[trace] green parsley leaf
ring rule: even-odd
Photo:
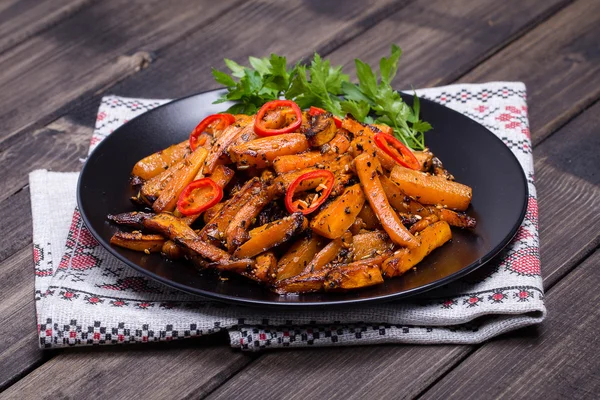
[[[212,72],[213,76],[217,82],[227,87],[233,87],[235,86],[235,82],[232,77],[227,74],[224,72],[217,70],[214,68],[212,68]]]
[[[398,64],[402,51],[397,45],[393,44],[390,57],[388,58],[383,57],[380,61],[380,70],[381,80],[383,83],[390,84],[396,74],[398,68]]]
[[[230,101],[237,102],[228,111],[234,113],[253,114],[266,102],[283,97],[294,101],[303,109],[315,106],[322,108],[338,116],[342,116],[348,113],[363,123],[382,123],[392,127],[395,136],[405,144],[413,149],[420,150],[424,148],[424,133],[431,129],[431,124],[420,120],[420,103],[418,97],[414,96],[412,107],[405,103],[399,93],[392,88],[391,83],[397,73],[398,65],[402,52],[398,45],[392,45],[390,56],[382,58],[379,62],[379,74],[375,73],[371,66],[359,59],[355,60],[358,84],[350,83],[348,75],[343,73],[341,66],[332,67],[329,60],[325,60],[316,52],[308,64],[298,64],[288,69],[286,57],[273,54],[266,58],[249,57],[250,67],[244,67],[229,59],[225,59],[225,64],[231,71],[231,76],[213,68],[212,73],[217,82],[227,87],[227,93],[214,103]]]
[[[224,59],[224,61],[227,67],[232,71],[232,75],[235,77],[240,78],[244,75],[244,67],[243,67],[234,61],[229,59]]]

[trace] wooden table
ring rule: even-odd
[[[4,0],[0,2],[0,218],[4,231],[0,247],[0,387],[2,398],[124,398],[135,395],[157,398],[203,397],[216,398],[382,398],[386,397],[463,398],[596,398],[600,397],[599,311],[600,289],[600,171],[600,2],[596,0],[479,0],[434,0],[266,1],[52,0]],[[73,349],[43,352],[38,349],[34,316],[31,218],[27,172],[41,168],[63,171],[79,170],[88,145],[100,97],[108,93],[136,97],[174,98],[218,87],[210,75],[210,67],[223,68],[223,57],[244,61],[248,55],[284,54],[294,61],[316,50],[352,72],[354,56],[372,63],[388,53],[390,43],[397,43],[405,50],[395,87],[402,88],[497,80],[523,81],[527,84],[540,212],[541,255],[549,318],[540,326],[508,334],[477,346],[383,346],[275,351],[257,355],[231,350],[222,335],[168,344]]]

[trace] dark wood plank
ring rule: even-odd
[[[84,126],[73,121],[66,117],[61,117],[43,128],[26,135],[15,135],[0,143],[0,168],[5,171],[0,187],[5,191],[0,196],[0,200],[5,199],[23,187],[28,181],[28,173],[36,169],[44,168],[59,171],[72,171],[80,169],[82,165],[80,159],[86,157],[89,146],[89,142],[93,131],[93,121],[88,122],[88,126]],[[44,156],[40,157],[43,152]]]
[[[172,345],[167,352],[164,345],[152,345],[132,346],[128,348],[94,349],[81,349],[64,353],[48,361],[7,389],[3,394],[7,399],[48,398],[144,398],[162,399],[199,398],[212,390],[221,382],[237,372],[254,358],[250,355],[233,351],[225,345],[205,344],[199,343],[193,347]]]
[[[555,133],[534,149],[535,167],[539,200],[541,255],[542,255],[542,270],[546,286],[552,286],[575,266],[576,261],[582,258],[600,244],[600,179],[597,166],[600,165],[600,138],[596,131],[600,121],[600,102],[596,104]],[[556,265],[552,268],[547,268],[547,264]]]
[[[600,34],[600,4],[592,0],[584,0],[568,6],[548,22],[529,32],[512,45],[498,51],[505,43],[528,29],[530,20],[541,19],[567,3],[563,2],[520,2],[512,4],[504,2],[481,3],[458,6],[445,2],[431,2],[407,8],[379,24],[376,28],[331,54],[331,58],[337,63],[347,64],[353,70],[351,62],[357,55],[357,49],[361,49],[360,58],[372,63],[389,51],[389,42],[399,43],[405,52],[395,84],[401,88],[420,87],[450,83],[460,77],[460,82],[470,83],[496,80],[523,81],[527,84],[533,140],[536,144],[600,97],[600,44],[596,39]],[[545,103],[545,107],[535,107],[538,101]],[[476,65],[491,54],[495,54],[483,63]],[[544,98],[548,93],[553,93],[551,100]],[[389,41],[381,41],[381,36],[389,37]]]
[[[222,65],[225,54],[221,49],[230,47],[232,43],[236,43],[235,58],[241,60],[250,55],[268,54],[274,52],[286,54],[295,60],[310,55],[313,49],[325,48],[338,41],[348,40],[376,23],[378,18],[382,18],[406,3],[387,0],[374,0],[369,3],[368,12],[363,12],[356,6],[336,10],[335,4],[324,10],[317,5],[306,8],[305,3],[291,3],[285,7],[253,2],[249,2],[235,9],[227,18],[237,22],[236,29],[224,31],[221,24],[208,24],[185,40],[170,48],[158,53],[155,64],[142,73],[143,79],[129,79],[127,85],[118,86],[119,94],[143,97],[178,97],[217,87],[210,73],[211,66]],[[0,158],[0,168],[8,171],[0,183],[0,201],[14,193],[27,183],[26,172],[40,168],[50,168],[56,170],[73,170],[78,159],[85,156],[88,143],[86,127],[93,126],[99,97],[97,96],[66,116],[38,130],[31,136],[27,130],[0,141],[0,149],[4,150],[4,156]],[[282,31],[277,41],[270,41],[270,26],[279,26]],[[291,34],[294,26],[302,27],[299,31]],[[332,12],[340,18],[331,19]],[[21,169],[11,168],[20,164]],[[256,29],[262,25],[265,29]]]
[[[384,20],[374,28],[333,52],[330,57],[334,63],[346,65],[347,71],[354,75],[354,58],[359,57],[375,65],[380,57],[389,52],[390,43],[397,43],[403,50],[398,76],[394,80],[394,87],[405,89],[436,86],[451,83],[479,64],[483,60],[533,27],[540,21],[546,18],[568,4],[568,0],[541,1],[537,0],[513,0],[500,2],[487,0],[475,2],[464,0],[451,1],[436,0],[432,1],[419,1]]]
[[[413,2],[393,14],[394,8],[386,6],[373,7],[362,23],[348,25],[347,21],[357,17],[351,10],[339,20],[330,21],[329,14],[335,12],[337,16],[341,11],[326,10],[323,15],[307,14],[300,4],[290,12],[271,11],[285,26],[302,21],[304,35],[315,34],[307,39],[294,35],[280,34],[277,41],[266,40],[264,31],[252,28],[263,21],[265,13],[250,3],[231,16],[239,22],[240,30],[223,33],[220,25],[210,25],[201,29],[185,41],[159,52],[157,61],[149,68],[117,85],[112,89],[121,95],[156,98],[174,98],[217,87],[209,71],[212,66],[222,66],[221,56],[228,56],[245,62],[248,55],[265,55],[273,51],[287,55],[292,60],[309,56],[312,49],[325,50],[334,43],[350,39],[374,23],[372,19],[385,12],[392,15],[331,54],[332,61],[347,65],[348,72],[353,70],[353,58],[358,56],[372,63],[388,53],[390,43],[399,43],[405,50],[406,56],[401,63],[401,71],[396,81],[398,87],[425,86],[435,83],[446,83],[466,72],[490,52],[506,43],[529,26],[563,5],[565,0],[536,0],[501,2],[486,0],[474,7],[468,0],[456,0],[451,4],[443,0]],[[84,145],[67,144],[62,151],[64,140],[71,141],[71,132],[93,123],[98,99],[79,107],[58,123],[58,131],[67,134],[59,137],[49,136],[54,129],[48,127],[37,132],[37,137],[19,135],[0,143],[0,147],[11,149],[9,159],[0,160],[0,168],[5,164],[24,165],[30,170],[44,167],[64,170],[72,165],[71,160],[82,157],[87,143],[83,136]],[[13,193],[26,183],[24,175],[7,167],[8,173],[0,184],[0,196]],[[460,14],[452,23],[440,25],[440,12]],[[206,50],[228,48],[232,43],[238,43],[236,50],[230,54]],[[47,145],[60,150],[60,158],[45,149]],[[307,19],[308,15],[320,22],[316,24]],[[354,11],[358,8],[349,4],[347,8]],[[382,34],[390,40],[381,41]],[[16,150],[28,148],[28,152]],[[64,162],[66,156],[70,161]]]
[[[331,13],[324,13],[317,7],[311,11],[300,4],[290,4],[289,7],[280,6],[271,13],[266,13],[264,4],[249,3],[228,16],[231,20],[240,21],[237,30],[223,32],[222,28],[200,33],[190,39],[194,45],[184,44],[196,48],[195,57],[211,66],[222,61],[222,54],[214,54],[214,49],[218,49],[227,41],[233,43],[240,39],[240,32],[245,32],[250,38],[246,45],[254,47],[245,50],[255,55],[264,45],[259,39],[267,34],[264,30],[251,29],[257,26],[271,27],[281,22],[282,18],[289,18],[287,29],[293,29],[292,21],[306,30],[304,35],[279,45],[290,46],[294,44],[300,48],[307,48],[316,43],[321,43],[324,47],[330,40],[341,40],[350,38],[376,22],[375,18],[381,18],[392,4],[389,0],[370,2],[371,7],[368,13],[359,12],[354,8],[338,12],[335,20],[329,23]],[[87,121],[84,126],[77,117],[66,116],[31,135],[16,135],[3,142],[2,146],[11,143],[3,153],[8,165],[25,167],[18,171],[9,172],[8,180],[15,179],[12,184],[19,182],[25,183],[27,178],[25,173],[32,169],[43,167],[59,170],[77,170],[80,166],[79,158],[85,155],[94,119]],[[0,211],[0,215],[5,216],[15,225],[30,225],[30,212],[25,202],[19,200],[19,196],[24,196],[21,192],[5,199],[6,203],[15,205],[8,216],[8,209]],[[225,379],[229,376],[228,363],[235,353],[223,346],[220,353],[213,354],[214,358],[223,360],[223,366],[213,371],[215,378]],[[30,368],[40,362],[43,352],[31,352],[26,348],[21,355],[19,348],[12,347],[11,358],[20,357],[27,361],[25,367]],[[18,245],[31,240],[25,229],[17,228],[9,243],[0,248],[7,254]],[[166,355],[157,360],[156,368],[152,373],[161,374],[162,365],[171,364],[176,357],[180,357],[179,353],[173,353],[170,357]],[[66,365],[62,363],[50,364],[49,370],[41,369],[37,377],[43,377],[53,373],[54,369]],[[129,358],[137,358],[136,353],[122,355],[118,360],[126,369],[131,362]],[[16,329],[21,325],[20,321],[7,317],[6,329]],[[23,372],[19,364],[15,369],[7,368],[6,374],[10,377],[20,376]],[[199,40],[209,33],[213,36],[226,36],[217,43]],[[188,77],[188,91],[191,82],[196,85],[214,84],[208,75],[198,83]],[[83,376],[79,386],[73,388],[74,391],[94,384],[93,377],[86,381]],[[161,83],[166,89],[171,75],[171,70],[165,70]],[[22,302],[25,298],[30,298],[32,285],[24,281],[27,288],[22,294]],[[41,150],[52,157],[41,162],[38,157]],[[177,65],[180,60],[173,54],[173,64]],[[404,3],[394,3],[392,9],[400,6]],[[155,380],[156,385],[162,385],[162,380]],[[272,51],[281,51],[285,47],[278,47]],[[163,56],[159,55],[159,60],[165,60]],[[99,361],[89,360],[92,364]],[[97,109],[97,102],[92,107]],[[0,291],[3,284],[0,280]],[[248,32],[254,32],[252,37]],[[202,29],[209,29],[209,25]],[[4,264],[0,263],[0,270]]]
[[[554,18],[520,39],[517,46],[511,46],[501,51],[460,79],[461,82],[478,82],[486,80],[517,80],[526,82],[532,128],[532,138],[535,145],[600,97],[600,21],[600,2],[592,0],[581,0],[567,7]],[[544,108],[535,106],[544,102]]]
[[[424,399],[442,399],[453,398],[470,399],[493,398],[539,398],[597,399],[600,392],[600,357],[598,357],[600,313],[597,305],[600,300],[600,274],[597,269],[600,264],[600,250],[596,252],[550,290],[546,297],[547,306],[550,311],[547,318],[534,334],[516,335],[494,341],[479,349],[423,395]]]
[[[32,224],[31,213],[30,194],[28,186],[27,186],[14,195],[0,203],[0,209],[2,209],[3,225],[7,228],[3,233],[3,239],[0,243],[0,262],[1,262],[32,242]]]
[[[0,123],[3,127],[0,137],[5,138],[20,130],[34,126],[37,121],[46,119],[46,123],[51,121],[50,115],[62,106],[82,95],[91,93],[110,85],[143,68],[151,61],[151,53],[178,40],[199,27],[215,21],[217,17],[230,7],[236,6],[236,2],[222,2],[183,0],[171,2],[167,8],[160,0],[107,0],[92,5],[82,10],[78,15],[30,39],[0,56],[0,68],[3,72],[0,78]]]
[[[49,358],[49,354],[44,354],[39,350],[37,338],[33,290],[34,286],[34,278],[32,266],[32,250],[30,244],[3,262],[0,271],[0,276],[2,299],[0,303],[0,337],[5,338],[0,343],[0,364],[4,367],[0,369],[0,390],[22,375]]]
[[[165,49],[157,54],[157,62],[137,76],[133,76],[113,88],[117,94],[127,96],[157,98],[176,98],[219,87],[210,73],[212,67],[225,70],[224,56],[247,65],[247,56],[267,56],[273,52],[286,56],[290,63],[311,57],[314,51],[327,55],[337,44],[347,42],[373,28],[378,22],[396,11],[411,7],[414,3],[410,1],[371,0],[367,2],[359,0],[346,1],[343,8],[334,2],[312,0],[305,2],[290,2],[284,6],[280,3],[275,6],[261,2],[249,2],[227,15],[233,21],[238,21],[236,28],[225,32],[219,24],[207,26],[197,31],[186,40]]]
[[[75,14],[86,6],[97,0],[11,0],[0,3],[0,53],[1,53],[25,40]]]

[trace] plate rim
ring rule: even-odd
[[[253,307],[264,307],[280,309],[296,309],[304,307],[311,308],[340,307],[349,305],[383,303],[414,296],[442,286],[463,277],[486,264],[499,254],[514,238],[526,215],[529,196],[529,187],[526,175],[520,162],[511,149],[497,136],[486,127],[473,119],[451,108],[426,98],[417,96],[421,103],[421,108],[424,103],[429,103],[436,107],[442,107],[461,118],[466,118],[482,128],[505,148],[519,167],[521,181],[524,191],[524,196],[518,220],[502,242],[478,259],[456,272],[437,280],[418,287],[399,292],[365,298],[337,300],[296,302],[277,301],[242,298],[231,295],[212,292],[187,286],[162,277],[140,266],[114,250],[110,244],[97,231],[92,225],[82,206],[82,178],[86,169],[90,164],[91,157],[108,141],[102,140],[87,157],[78,177],[76,190],[77,206],[85,225],[92,235],[111,255],[135,270],[161,283],[189,294],[231,304]],[[175,99],[136,116],[113,131],[110,135],[113,135],[138,119],[147,116],[148,114],[191,98],[217,92],[224,92],[225,88],[218,88]],[[406,92],[399,91],[403,95],[408,96]]]

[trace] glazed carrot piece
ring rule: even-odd
[[[322,147],[321,151],[310,151],[302,154],[286,155],[277,157],[273,162],[273,166],[277,174],[280,174],[292,171],[316,166],[318,164],[333,160],[342,154],[344,154],[350,145],[350,141],[347,132],[344,130],[338,130],[338,132],[334,138],[327,144]]]
[[[191,152],[189,146],[189,141],[187,140],[171,146],[165,149],[152,154],[144,158],[136,163],[132,171],[132,176],[138,177],[144,180],[151,179],[169,168],[182,159]]]
[[[204,174],[211,174],[218,163],[221,157],[225,155],[229,148],[240,137],[244,135],[249,135],[254,134],[253,129],[254,118],[250,116],[244,116],[231,125],[226,128],[215,141],[207,157],[204,168]]]
[[[313,231],[320,235],[330,239],[334,239],[342,236],[351,226],[362,209],[365,202],[365,197],[361,189],[359,183],[350,187],[346,188],[344,192],[321,210],[312,220],[310,225]]]
[[[322,270],[326,265],[331,263],[335,260],[348,254],[348,250],[344,253],[342,251],[351,247],[353,241],[353,237],[350,232],[345,232],[342,236],[330,242],[318,252],[306,267],[302,274]]]
[[[390,179],[401,187],[406,194],[415,198],[422,204],[441,205],[446,206],[451,209],[462,211],[467,209],[472,198],[472,189],[468,186],[449,180],[442,176],[431,175],[399,166],[395,166],[391,173]]]
[[[417,236],[419,244],[418,247],[410,249],[405,248],[399,250],[392,256],[386,259],[383,263],[381,268],[384,276],[387,278],[401,275],[420,262],[435,249],[441,246],[452,238],[450,227],[445,221],[439,221],[426,228]]]
[[[199,147],[188,157],[182,160],[183,164],[182,168],[174,174],[171,180],[166,185],[152,206],[153,209],[157,214],[165,211],[172,212],[175,208],[180,194],[186,186],[192,182],[200,169],[201,169],[208,153],[206,149]]]
[[[270,165],[278,156],[302,153],[310,148],[305,135],[300,133],[289,133],[280,135],[263,137],[231,147],[229,153],[232,161],[238,163],[238,168],[243,167],[247,168],[252,167],[262,169]]]
[[[381,224],[390,237],[393,242],[399,245],[413,248],[418,246],[418,242],[410,232],[402,224],[398,215],[392,208],[383,190],[377,170],[380,165],[376,158],[366,152],[354,159],[357,173],[370,206],[377,215]]]

